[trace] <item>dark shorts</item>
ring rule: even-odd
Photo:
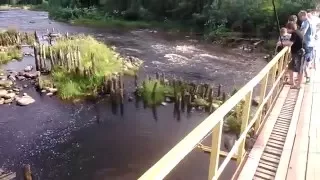
[[[301,55],[299,55],[296,53],[292,53],[292,59],[288,65],[288,68],[294,72],[302,73],[303,71],[303,65],[304,67],[303,63],[304,59]]]
[[[311,47],[306,47],[305,50],[305,59],[308,63],[309,62],[313,59],[314,54],[313,49],[315,48]]]

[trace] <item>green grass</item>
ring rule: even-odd
[[[4,64],[9,62],[10,61],[14,59],[19,60],[21,60],[23,57],[21,50],[17,48],[5,48],[7,49],[2,49],[2,51],[0,51],[0,64]]]
[[[165,99],[166,96],[173,96],[173,92],[174,90],[172,86],[166,85],[161,84],[159,80],[145,80],[142,87],[139,88],[138,92],[142,97],[148,105],[158,105],[162,103]],[[155,83],[156,85],[155,91],[154,92]]]
[[[122,63],[120,55],[113,50],[102,43],[97,41],[92,36],[76,35],[78,36],[73,36],[68,39],[64,38],[62,39],[58,39],[56,43],[52,46],[52,50],[53,54],[59,54],[59,50],[64,54],[73,50],[79,49],[81,57],[81,63],[80,72],[84,69],[89,69],[94,68],[94,73],[90,77],[82,75],[77,74],[73,71],[68,72],[64,66],[59,67],[55,67],[52,73],[53,84],[58,88],[58,95],[63,99],[69,99],[80,98],[86,96],[96,96],[104,80],[105,76],[112,76],[112,74],[118,72],[122,72]],[[124,72],[125,74],[129,74],[138,69],[138,67],[135,67]],[[92,57],[94,57],[94,62],[93,64]]]

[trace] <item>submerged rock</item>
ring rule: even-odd
[[[39,72],[25,72],[24,75],[27,79],[28,78],[34,79],[38,77],[39,76]]]
[[[162,106],[166,106],[168,104],[166,102],[162,102],[161,104]]]
[[[26,106],[35,102],[35,100],[30,96],[25,93],[24,94],[22,97],[16,97],[17,105],[24,106]]]
[[[26,79],[26,77],[22,76],[16,76],[16,78],[20,81],[22,81]]]
[[[25,72],[29,72],[32,71],[33,67],[33,66],[30,65],[28,66],[24,69]]]

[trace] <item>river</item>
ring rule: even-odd
[[[173,114],[172,105],[162,106],[156,109],[156,119],[151,109],[144,109],[142,105],[137,106],[134,102],[126,102],[124,106],[124,113],[114,112],[108,102],[102,99],[97,102],[90,102],[75,104],[62,102],[54,97],[43,96],[36,92],[32,85],[23,90],[35,99],[37,103],[24,107],[12,105],[0,105],[0,166],[17,172],[20,178],[22,172],[21,168],[23,164],[30,164],[37,179],[46,180],[79,180],[86,179],[99,180],[103,179],[120,180],[131,180],[136,179],[159,159],[187,134],[207,117],[206,113],[196,112],[189,115],[182,113],[180,119],[176,119]],[[255,75],[266,63],[263,59],[263,54],[245,53],[238,49],[229,49],[202,42],[193,37],[179,36],[179,37],[164,33],[146,30],[124,31],[105,29],[97,29],[70,25],[49,20],[47,12],[20,10],[11,10],[9,11],[0,11],[0,28],[14,28],[24,31],[36,31],[40,34],[44,34],[47,29],[54,29],[60,32],[79,33],[90,34],[107,43],[116,46],[118,51],[123,54],[135,56],[145,61],[139,75],[152,74],[157,71],[191,80],[223,85],[224,90],[229,91],[234,87],[238,87],[242,85]],[[187,179],[194,180],[206,179],[208,173],[209,155],[195,149],[166,179]],[[27,65],[33,63],[33,57],[25,57],[22,62],[11,62],[1,68],[20,71]],[[222,174],[221,179],[229,179],[236,166],[231,164],[227,173]],[[131,81],[126,81],[125,87],[133,87]]]

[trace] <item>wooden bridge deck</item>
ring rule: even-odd
[[[320,179],[320,69],[314,73],[311,83],[303,86],[300,90],[295,100],[294,107],[291,111],[291,113],[283,107],[288,105],[288,96],[298,90],[292,90],[287,86],[284,87],[274,107],[253,148],[250,153],[246,162],[237,178],[239,180],[260,179],[267,180],[271,179],[284,180],[316,180]],[[285,130],[285,123],[281,122],[281,129],[285,131],[283,133],[277,129],[277,124],[279,124],[279,119],[283,120],[283,114],[290,116],[289,128]],[[280,147],[278,148],[271,148],[272,150],[271,155],[265,155],[266,152],[270,154],[270,148],[271,147]],[[281,142],[282,137],[279,135],[282,135],[286,138]],[[273,145],[269,145],[272,140]],[[275,128],[276,130],[276,135],[274,135]]]

